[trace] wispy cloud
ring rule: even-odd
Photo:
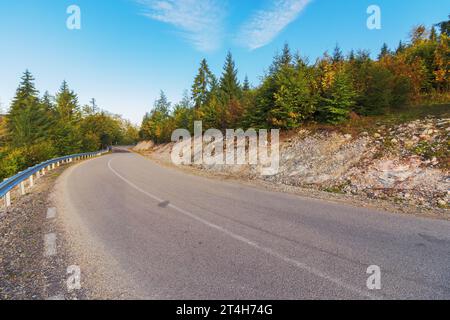
[[[216,0],[137,0],[140,4],[144,5],[144,15],[152,19],[173,25],[187,41],[200,51],[212,51],[220,47],[223,37],[223,22],[225,15],[224,1]]]
[[[298,17],[300,13],[312,0],[273,0],[271,7],[265,10],[259,10],[252,16],[248,22],[244,24],[236,38],[236,41],[240,44],[252,50],[262,47],[268,44],[285,28]]]

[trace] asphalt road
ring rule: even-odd
[[[136,288],[142,298],[173,299],[406,299],[418,298],[431,299],[450,299],[450,222],[382,212],[258,189],[233,182],[224,182],[187,174],[178,170],[162,167],[138,155],[130,153],[116,153],[81,163],[62,176],[64,180],[63,200],[71,209],[71,213],[87,227],[88,236],[95,240],[106,254],[112,258],[127,277],[129,286]],[[372,265],[380,266],[381,273],[381,290],[368,290],[366,283],[368,277],[367,268]],[[90,261],[94,264],[102,261]]]

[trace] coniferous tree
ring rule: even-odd
[[[66,81],[64,80],[61,86],[59,91],[56,96],[56,111],[60,119],[68,121],[76,120],[77,117],[79,117],[79,111],[78,98],[76,94],[70,89]]]
[[[338,44],[337,43],[334,49],[333,55],[332,57],[333,63],[340,63],[344,61],[344,56],[341,49],[340,48]]]
[[[331,86],[324,94],[321,98],[318,109],[318,116],[321,121],[336,124],[347,120],[350,113],[356,102],[355,100],[356,94],[352,86],[351,80],[345,71],[342,70],[337,73]]]
[[[193,130],[193,124],[194,116],[192,102],[187,91],[184,91],[183,97],[181,101],[175,105],[173,112],[173,119],[175,128],[180,129],[178,128],[186,129],[192,132]]]
[[[231,53],[228,52],[224,66],[222,75],[219,82],[219,90],[221,106],[221,129],[226,129],[228,125],[232,126],[236,125],[242,114],[242,107],[240,103],[242,96],[242,91],[237,75],[238,71],[237,70]]]
[[[396,50],[396,53],[397,55],[403,52],[404,52],[404,51],[406,47],[401,40],[400,42],[399,40],[399,44]]]
[[[232,56],[231,52],[228,52],[224,66],[222,75],[220,79],[220,89],[222,97],[226,103],[234,99],[240,98],[241,90],[239,82],[237,76],[238,71],[235,67],[235,63]]]
[[[79,130],[79,122],[81,118],[81,114],[78,103],[78,97],[69,87],[66,81],[64,80],[56,96],[56,124],[53,133],[53,138],[59,154],[64,155],[79,152],[82,148],[82,140],[81,133]]]
[[[430,34],[429,39],[432,41],[437,41],[438,36],[437,33],[435,26],[432,26],[431,31],[430,29]]]
[[[250,83],[247,75],[246,74],[243,84],[242,89],[244,92],[248,92],[250,89]]]
[[[316,110],[316,103],[311,84],[312,80],[307,65],[300,63],[297,65],[284,65],[276,75],[274,80],[276,91],[274,94],[273,106],[268,114],[268,120],[271,127],[286,129],[298,127],[302,121],[310,118]]]
[[[449,20],[443,21],[435,25],[437,26],[441,29],[440,30],[441,35],[444,34],[448,36],[450,36],[450,15],[448,16]]]
[[[350,63],[354,61],[355,59],[355,54],[354,50],[351,50],[349,54],[348,55],[348,59]]]
[[[34,83],[34,79],[30,72],[27,69],[21,79],[21,81],[11,105],[7,119],[8,134],[11,145],[17,147],[29,146],[45,139],[46,121],[46,116],[41,106],[38,96],[38,92],[35,87]]]
[[[170,108],[171,104],[168,100],[164,92],[162,90],[159,97],[155,102],[153,108],[151,112],[146,114],[143,120],[141,127],[140,136],[144,139],[150,139],[157,143],[166,142],[170,140],[173,122],[171,124],[170,113]]]
[[[194,103],[194,108],[198,109],[207,103],[211,91],[216,85],[216,80],[214,76],[210,70],[206,59],[202,59],[197,75],[194,80],[194,83],[191,90],[192,92],[192,99]]]
[[[390,54],[390,51],[386,43],[384,43],[380,51],[380,53],[378,57],[378,60],[383,59],[381,58],[385,57]]]

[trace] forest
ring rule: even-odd
[[[203,120],[203,130],[214,128],[224,130],[228,128],[279,128],[283,130],[291,130],[309,123],[320,123],[339,126],[352,117],[366,117],[393,114],[404,108],[424,108],[432,104],[448,104],[450,100],[449,74],[450,54],[449,43],[450,19],[436,24],[428,28],[422,24],[413,28],[407,41],[401,42],[393,49],[383,45],[377,58],[372,60],[370,53],[364,50],[352,51],[345,55],[337,45],[331,54],[325,53],[314,62],[291,50],[288,44],[275,57],[258,84],[254,86],[250,84],[247,77],[241,83],[238,78],[238,71],[231,53],[227,55],[222,74],[218,77],[211,71],[207,61],[203,59],[193,82],[190,92],[186,91],[182,100],[173,106],[162,90],[152,109],[145,115],[140,129],[121,117],[97,108],[94,98],[89,105],[80,106],[77,95],[65,80],[54,97],[47,92],[42,95],[36,90],[33,77],[29,70],[24,72],[14,98],[6,113],[0,116],[0,179],[4,179],[30,166],[54,157],[83,152],[95,151],[116,144],[129,145],[143,139],[161,143],[170,141],[173,130],[181,128],[193,130],[193,121]]]
[[[99,109],[93,98],[90,105],[80,106],[77,95],[69,87],[65,80],[54,97],[46,91],[41,97],[35,87],[34,79],[31,73],[27,70],[23,75],[7,114],[0,117],[0,179],[4,179],[28,167],[52,158],[77,153],[95,151],[117,144],[130,145],[138,141],[138,128],[120,117]]]
[[[294,129],[311,122],[328,124],[338,126],[348,120],[351,116],[366,117],[393,114],[404,108],[424,108],[428,105],[446,103],[450,103],[449,77],[449,40],[450,20],[435,24],[429,28],[421,24],[413,28],[407,41],[401,42],[393,50],[384,43],[376,59],[372,59],[369,52],[364,50],[352,51],[345,55],[337,44],[331,54],[327,53],[312,63],[298,52],[293,52],[288,44],[276,55],[258,85],[252,86],[246,76],[242,84],[238,78],[238,71],[231,53],[227,55],[222,74],[218,77],[212,73],[206,59],[202,60],[190,92],[186,91],[182,100],[173,106],[163,91],[155,102],[152,110],[144,116],[139,134],[141,139],[150,139],[157,143],[170,141],[172,131],[177,128],[193,129],[193,122],[199,120],[203,121],[203,129],[214,128],[223,130],[227,128],[279,128],[285,130]]]

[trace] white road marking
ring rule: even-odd
[[[168,206],[169,207],[211,228],[215,229],[233,238],[257,249],[265,253],[275,257],[283,261],[300,269],[323,279],[331,282],[340,287],[371,299],[379,299],[378,297],[349,284],[345,283],[339,279],[326,274],[297,260],[285,256],[269,248],[260,245],[242,236],[236,234],[220,226],[210,222],[170,203]],[[112,168],[111,163],[113,159],[108,160],[108,167],[116,176],[135,189],[153,199],[159,203],[164,202],[164,200],[142,189],[121,175],[114,169]]]
[[[44,236],[44,246],[45,248],[44,255],[48,257],[48,256],[52,256],[56,255],[57,248],[56,247],[56,238],[57,238],[55,233],[49,233]]]
[[[47,213],[46,218],[49,219],[54,219],[56,216],[56,212],[57,212],[55,207],[51,207],[47,209]]]

